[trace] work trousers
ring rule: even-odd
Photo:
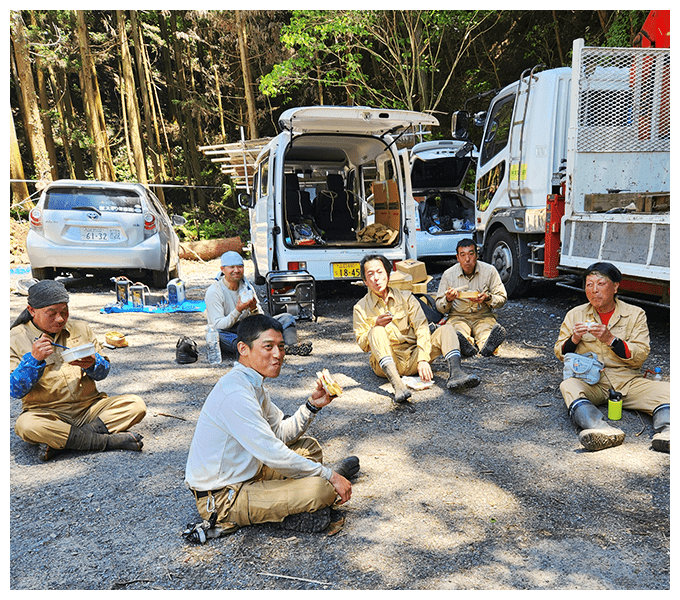
[[[391,343],[384,327],[373,327],[368,334],[368,339],[371,349],[370,364],[375,374],[386,379],[387,375],[380,366],[380,361],[387,356],[391,356],[400,375],[414,375],[418,373],[418,362],[419,356],[417,347],[406,348],[401,346],[394,347]],[[431,349],[429,363],[440,355],[445,356],[453,350],[459,349],[459,341],[453,328],[446,324],[437,328],[431,336]]]
[[[63,449],[68,439],[72,426],[80,427],[94,421],[98,416],[106,426],[110,433],[119,433],[125,431],[142,420],[146,413],[146,406],[142,398],[133,394],[126,394],[117,396],[104,396],[87,407],[79,407],[71,411],[58,412],[37,408],[28,409],[21,413],[17,419],[15,426],[15,433],[25,441],[32,444],[38,444],[43,443],[54,449]]]
[[[492,329],[497,323],[495,316],[486,316],[477,318],[454,315],[446,323],[452,325],[455,330],[462,333],[473,346],[475,343],[480,350],[484,345],[489,336]]]
[[[206,496],[196,499],[196,506],[203,520],[209,520],[213,512],[217,512],[216,526],[223,533],[228,533],[244,526],[268,522],[280,522],[289,515],[307,512],[313,512],[333,504],[337,496],[336,490],[326,479],[319,477],[287,478],[276,471],[264,465],[256,476],[247,481],[210,492]],[[318,442],[310,437],[302,437],[288,447],[296,453],[317,462],[322,463],[322,449]]]
[[[670,402],[670,382],[649,380],[641,376],[627,382],[622,398],[622,408],[628,410],[637,410],[651,415],[656,407]],[[609,398],[609,390],[612,386],[604,376],[596,385],[591,385],[582,380],[573,377],[561,381],[560,390],[568,408],[578,398],[586,398],[596,406],[604,404]]]

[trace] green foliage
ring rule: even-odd
[[[187,219],[187,224],[177,228],[181,240],[194,241],[233,237],[240,237],[244,244],[250,240],[249,215],[248,211],[234,206],[234,195],[233,188],[228,187],[221,199],[209,203],[206,213],[197,208],[183,213],[184,218]]]

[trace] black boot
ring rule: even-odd
[[[457,330],[457,338],[458,336],[460,350],[463,357],[470,357],[475,356],[478,352],[477,347],[471,343],[463,333]]]
[[[652,422],[655,433],[652,439],[652,446],[655,451],[670,453],[670,404],[661,404],[653,411],[652,418]]]
[[[128,432],[112,434],[106,433],[99,433],[88,427],[78,427],[72,426],[65,447],[67,449],[82,451],[130,450],[131,451],[141,451],[143,446],[142,436],[132,432]]]
[[[461,368],[461,359],[460,355],[456,354],[447,359],[449,371],[449,376],[447,380],[447,388],[454,391],[458,391],[469,388],[476,387],[480,382],[479,377],[473,374],[466,374]]]
[[[340,461],[331,467],[333,471],[346,478],[349,479],[355,476],[360,469],[359,458],[355,456],[350,456]]]
[[[394,391],[394,402],[399,403],[405,402],[411,397],[411,393],[403,382],[394,363],[389,363],[383,366],[383,370],[387,376],[388,380],[392,384]]]
[[[279,527],[286,529],[304,533],[317,533],[323,531],[330,525],[331,519],[331,511],[330,507],[326,507],[313,512],[307,512],[290,515],[284,518]]]
[[[585,398],[579,398],[573,402],[569,408],[569,414],[573,422],[583,430],[579,433],[579,439],[582,445],[589,451],[595,451],[617,446],[622,445],[626,434],[621,430],[610,425],[605,421],[601,411]]]
[[[493,326],[493,327],[484,345],[480,351],[481,355],[486,357],[491,356],[505,339],[507,334],[506,330],[501,325],[497,324]]]

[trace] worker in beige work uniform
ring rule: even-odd
[[[351,455],[330,468],[324,465],[322,448],[316,440],[304,434],[323,407],[331,403],[336,396],[330,396],[318,378],[307,402],[287,417],[272,401],[264,380],[279,377],[285,355],[282,323],[272,317],[256,314],[242,319],[237,330],[239,359],[228,373],[221,377],[203,404],[189,450],[184,481],[195,497],[196,506],[203,521],[190,526],[182,534],[188,541],[199,543],[237,531],[241,527],[270,522],[280,523],[282,528],[309,533],[323,531],[331,522],[331,505],[347,503],[352,493],[351,479],[359,470],[359,458]]]
[[[392,270],[392,262],[381,254],[365,255],[360,264],[361,276],[368,289],[367,295],[355,305],[353,311],[353,327],[357,343],[364,352],[371,352],[370,365],[377,376],[387,378],[394,388],[394,402],[398,404],[407,403],[412,394],[401,379],[402,375],[418,375],[423,382],[430,382],[433,377],[430,362],[442,354],[448,364],[449,371],[447,389],[458,391],[479,385],[479,377],[463,372],[460,366],[460,351],[456,334],[452,327],[438,327],[432,335],[427,320],[417,299],[410,291],[389,287],[389,274]]]
[[[622,394],[622,409],[639,411],[652,415],[653,436],[651,445],[656,451],[670,452],[670,382],[646,379],[639,372],[650,351],[649,331],[645,311],[622,301],[615,296],[623,275],[612,263],[600,262],[589,266],[584,275],[585,292],[588,302],[570,310],[563,321],[554,349],[555,354],[562,362],[567,353],[585,354],[592,352],[604,366],[598,383],[592,384],[576,377],[566,377],[559,386],[572,420],[580,429],[579,438],[586,450],[595,451],[620,445],[626,436],[622,430],[610,425],[597,407],[609,401],[609,388]]]
[[[464,357],[475,356],[478,352],[483,356],[492,356],[506,337],[506,329],[499,324],[493,310],[502,307],[507,301],[507,293],[497,270],[493,266],[478,260],[477,248],[473,239],[463,239],[457,244],[456,253],[457,263],[443,273],[438,289],[436,300],[436,308],[441,313],[447,315],[447,323],[453,326],[458,336],[461,353]],[[468,298],[465,292],[476,292],[475,296]]]
[[[110,365],[108,359],[100,354],[102,347],[87,324],[70,320],[68,307],[69,295],[61,281],[43,280],[32,285],[28,291],[27,307],[12,324],[10,334],[10,396],[22,399],[23,409],[15,424],[15,431],[23,440],[39,446],[41,460],[48,460],[64,449],[89,451],[122,450],[142,451],[142,436],[127,430],[142,420],[146,413],[146,405],[140,397],[132,394],[110,396],[97,390],[96,383],[108,376]],[[69,363],[64,362],[61,357],[63,350],[60,346],[73,348],[92,342],[96,348],[94,354]]]

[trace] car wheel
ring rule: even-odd
[[[515,297],[520,295],[527,291],[531,282],[522,279],[519,272],[520,268],[518,241],[517,236],[509,234],[505,229],[498,228],[491,236],[488,244],[486,248],[485,261],[494,266],[498,271],[507,293],[509,297]]]
[[[165,289],[170,279],[169,266],[169,262],[167,257],[165,263],[163,270],[152,270],[152,286],[157,289]]]
[[[169,272],[169,280],[177,279],[180,278],[180,262],[179,257],[174,268],[172,268]]]
[[[53,278],[53,268],[39,268],[31,267],[31,271],[33,279],[40,280],[49,279]]]
[[[263,285],[266,283],[266,279],[260,274],[254,252],[252,254],[252,259],[254,267],[254,283],[257,285]]]

